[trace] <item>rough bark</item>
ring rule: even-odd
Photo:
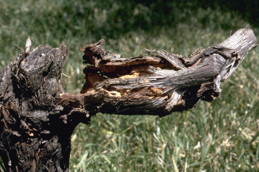
[[[251,29],[241,29],[220,44],[196,52],[187,58],[162,50],[147,50],[147,54],[125,59],[120,55],[110,53],[101,48],[105,40],[87,46],[82,49],[84,62],[87,64],[84,70],[85,78],[85,84],[80,94],[72,95],[64,93],[61,81],[62,68],[66,60],[68,50],[63,44],[58,48],[52,48],[48,46],[41,46],[29,52],[30,41],[22,53],[0,73],[0,152],[6,171],[68,171],[70,147],[70,137],[76,125],[80,123],[89,123],[90,117],[99,112],[122,114],[149,114],[162,116],[170,114],[175,111],[182,111],[191,108],[200,100],[211,101],[220,95],[220,83],[231,75],[244,59],[249,50],[257,45],[256,37]]]

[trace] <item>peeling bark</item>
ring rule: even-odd
[[[249,50],[257,45],[256,37],[251,29],[241,29],[222,43],[194,53],[188,58],[162,50],[146,50],[147,54],[129,58],[125,58],[120,55],[107,52],[102,47],[104,40],[95,43],[82,48],[84,62],[86,66],[84,70],[85,83],[79,95],[71,95],[63,92],[61,80],[62,69],[66,60],[68,50],[63,44],[58,48],[52,48],[48,46],[42,46],[30,51],[31,41],[27,41],[25,50],[0,73],[0,155],[4,163],[6,171],[68,171],[70,148],[70,137],[74,129],[80,122],[88,124],[91,116],[99,112],[122,114],[149,114],[163,116],[170,114],[175,111],[182,111],[191,108],[200,100],[211,101],[218,97],[221,91],[220,83],[231,75],[244,59]]]

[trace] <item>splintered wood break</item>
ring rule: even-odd
[[[154,94],[158,96],[161,96],[163,92],[164,91],[156,87],[150,87],[150,89],[152,92]]]
[[[140,74],[135,72],[133,74],[129,75],[124,75],[118,78],[124,79],[135,78],[136,78],[140,76]]]
[[[58,48],[52,48],[48,46],[39,46],[30,52],[31,39],[27,39],[25,50],[12,62],[0,72],[0,152],[5,167],[4,171],[69,171],[69,156],[71,144],[71,136],[75,127],[80,123],[89,124],[91,116],[99,112],[115,114],[137,115],[157,115],[161,117],[170,114],[175,111],[182,111],[191,108],[200,100],[211,101],[220,95],[220,84],[233,73],[244,59],[247,52],[257,45],[256,37],[251,29],[241,29],[226,40],[219,44],[195,53],[187,58],[162,50],[147,50],[147,54],[129,58],[107,52],[102,47],[104,40],[89,45],[82,49],[84,53],[83,60],[87,64],[84,70],[85,82],[80,94],[74,95],[65,93],[61,81],[62,69],[65,63],[68,50],[63,44]]]
[[[83,60],[87,65],[84,70],[85,76],[85,83],[81,93],[88,95],[90,91],[94,90],[96,94],[95,97],[102,101],[98,103],[99,110],[103,108],[104,112],[109,106],[103,106],[104,101],[116,107],[117,113],[125,113],[129,112],[126,107],[130,106],[135,108],[140,107],[145,109],[144,113],[157,113],[166,114],[175,111],[179,111],[191,108],[200,100],[211,101],[220,95],[220,82],[227,78],[234,71],[244,58],[245,53],[240,51],[249,49],[242,46],[250,47],[250,49],[256,45],[253,31],[245,29],[241,29],[228,39],[220,44],[208,47],[207,49],[202,49],[197,51],[187,58],[180,55],[171,53],[164,50],[146,50],[147,54],[140,55],[136,57],[125,58],[121,55],[110,53],[103,49],[104,40],[101,40],[96,43],[87,46],[81,50],[84,52]]]

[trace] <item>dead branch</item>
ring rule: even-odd
[[[68,50],[63,44],[58,48],[52,48],[48,46],[42,46],[30,51],[31,41],[27,40],[25,50],[0,73],[0,155],[5,165],[5,171],[68,171],[70,148],[70,137],[76,125],[81,122],[88,124],[91,116],[99,112],[122,114],[150,114],[162,116],[167,115],[175,111],[182,111],[191,108],[200,100],[211,101],[220,95],[220,83],[231,75],[244,59],[249,50],[257,45],[256,37],[251,29],[241,29],[226,40],[219,44],[195,53],[188,58],[162,50],[147,50],[147,54],[125,59],[120,55],[107,52],[102,47],[104,40],[87,46],[82,49],[84,53],[83,60],[87,64],[84,70],[85,78],[85,83],[80,94],[76,95],[64,94],[61,79],[62,69],[65,63]]]
[[[86,80],[80,96],[83,107],[94,114],[97,112],[124,114],[150,114],[162,116],[170,114],[175,111],[182,111],[191,108],[200,100],[211,101],[221,94],[220,83],[229,77],[236,69],[244,59],[249,50],[257,45],[256,37],[251,29],[240,29],[226,40],[219,44],[194,53],[188,58],[162,50],[146,50],[148,54],[130,58],[124,58],[120,55],[107,52],[102,47],[104,39],[94,44],[89,45],[82,49],[84,62],[88,64],[84,70]]]

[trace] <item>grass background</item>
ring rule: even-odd
[[[65,0],[25,0],[21,1],[11,0],[0,0],[0,66],[1,70],[20,52],[14,45],[24,47],[26,38],[30,36],[34,47],[40,44],[47,44],[57,48],[63,41],[70,51],[69,57],[65,66],[63,80],[66,91],[72,93],[79,93],[83,83],[82,66],[82,54],[78,48],[103,38],[107,41],[105,47],[112,52],[132,56],[139,54],[146,48],[151,49],[164,49],[187,56],[197,49],[219,43],[229,36],[239,28],[246,27],[252,28],[257,36],[259,32],[259,5],[258,1],[247,0],[235,1],[231,0],[227,1],[219,0],[211,2],[194,0],[190,1],[173,1],[151,0],[147,1],[141,0],[132,1],[106,0],[73,1]],[[258,136],[259,126],[259,95],[258,65],[259,50],[256,48],[248,54],[245,60],[235,73],[226,81],[222,85],[222,93],[220,98],[211,103],[201,102],[196,107],[189,111],[181,113],[176,113],[160,119],[152,116],[119,116],[108,114],[98,114],[92,118],[91,125],[79,125],[74,132],[71,139],[72,147],[70,162],[70,171],[255,171],[259,169],[259,140]]]

